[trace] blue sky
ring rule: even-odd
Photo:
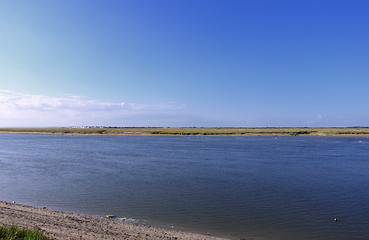
[[[133,0],[129,1],[0,1],[0,127],[28,127],[86,125],[134,126],[262,127],[305,126],[309,127],[348,126],[369,126],[369,14],[369,1],[272,1],[158,0]]]

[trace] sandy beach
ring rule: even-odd
[[[23,205],[19,204],[0,201],[0,225],[7,226],[13,224],[20,227],[25,227],[33,229],[39,229],[45,232],[50,237],[61,240],[77,240],[84,239],[109,240],[128,239],[132,240],[155,239],[162,239],[173,240],[178,239],[191,240],[224,240],[225,238],[216,237],[183,232],[122,222],[115,220],[70,213]]]

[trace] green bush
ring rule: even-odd
[[[1,226],[0,229],[0,240],[51,240],[51,238],[46,237],[41,230],[32,230],[24,228],[19,228],[12,225],[13,226],[5,227]]]

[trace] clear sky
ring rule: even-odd
[[[369,1],[311,0],[304,1],[224,0],[170,0],[44,1],[0,1],[0,127],[27,127],[89,125],[133,126],[262,127],[304,126],[308,127],[349,126],[369,126]]]

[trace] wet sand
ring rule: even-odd
[[[160,228],[146,226],[109,219],[64,212],[29,206],[19,204],[0,201],[0,225],[5,226],[13,225],[17,226],[43,230],[46,235],[55,239],[66,240],[79,240],[83,239],[100,240],[115,240],[126,239],[133,240],[154,239],[173,240],[177,239],[190,240],[225,240],[225,238],[182,232]]]

